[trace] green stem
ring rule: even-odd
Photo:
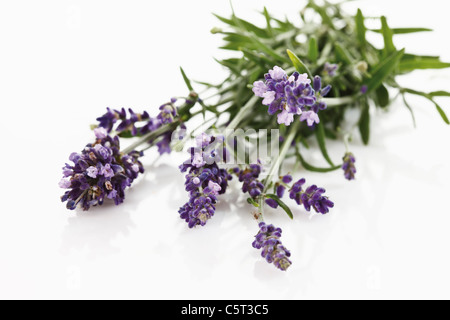
[[[350,97],[332,98],[323,98],[323,100],[327,105],[329,107],[335,107],[350,104],[354,102],[355,102],[356,98],[352,96],[348,96]]]
[[[138,140],[137,141],[126,148],[122,150],[122,153],[127,154],[131,152],[141,145],[145,143],[146,143],[153,138],[159,137],[161,135],[173,129],[174,125],[177,125],[179,121],[169,124],[165,125],[154,131],[148,133],[143,136]]]
[[[260,98],[256,96],[253,96],[239,112],[227,127],[227,130],[235,130],[237,127],[241,122],[247,115],[251,110]]]
[[[270,169],[266,179],[264,181],[265,188],[263,194],[265,194],[266,193],[271,181],[273,181],[273,177],[276,172],[281,165],[285,158],[299,130],[301,123],[300,121],[295,121],[293,125],[290,130],[289,134],[284,142],[281,150],[279,155],[276,160],[272,165]]]

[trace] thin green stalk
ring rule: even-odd
[[[293,125],[290,130],[289,134],[283,144],[283,146],[277,159],[272,165],[267,176],[267,177],[264,182],[265,188],[263,194],[265,194],[271,181],[273,181],[273,176],[281,165],[285,158],[299,130],[301,123],[300,121],[295,121]]]
[[[327,105],[329,107],[334,107],[351,104],[356,101],[356,98],[352,96],[348,96],[350,97],[332,98],[323,98],[323,100]]]
[[[134,150],[141,145],[145,143],[146,143],[153,138],[155,138],[171,130],[174,126],[174,124],[176,124],[179,122],[175,122],[167,125],[165,125],[154,131],[148,133],[143,136],[138,140],[137,141],[126,148],[122,150],[122,153],[127,154]]]
[[[241,122],[248,114],[260,98],[256,96],[253,96],[247,103],[239,112],[232,121],[227,127],[227,130],[235,130],[237,127]]]

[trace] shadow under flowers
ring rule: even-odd
[[[120,237],[129,237],[136,225],[131,215],[135,213],[140,214],[139,209],[140,203],[149,197],[155,197],[158,191],[161,187],[161,180],[166,183],[174,180],[168,178],[175,168],[166,165],[152,166],[145,167],[146,170],[144,174],[136,180],[132,187],[126,191],[126,195],[125,202],[117,207],[112,201],[105,201],[104,205],[97,207],[92,207],[89,211],[85,212],[78,209],[68,217],[67,224],[62,235],[62,243],[60,251],[64,254],[69,254],[73,252],[80,253],[86,252],[89,259],[107,256],[120,252],[120,248],[114,242]],[[143,211],[142,214],[152,214],[148,211]]]

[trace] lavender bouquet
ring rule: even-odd
[[[184,98],[174,98],[161,106],[159,114],[153,117],[147,112],[137,113],[130,109],[113,110],[108,108],[105,114],[97,118],[93,140],[81,152],[70,155],[70,163],[64,166],[60,187],[66,190],[61,199],[71,211],[79,207],[86,211],[107,201],[120,205],[125,201],[126,191],[145,169],[140,161],[147,149],[157,148],[161,155],[184,150],[188,151],[187,160],[179,166],[186,179],[187,202],[179,209],[179,216],[192,228],[206,225],[216,212],[216,204],[227,191],[233,179],[248,197],[249,209],[259,225],[253,244],[267,261],[281,270],[287,270],[291,264],[290,252],[281,242],[282,230],[266,222],[264,212],[266,206],[284,211],[291,218],[295,218],[290,207],[296,204],[305,210],[325,215],[335,206],[324,188],[306,182],[305,178],[297,177],[301,169],[324,173],[342,169],[344,179],[355,180],[357,172],[355,155],[351,152],[351,142],[355,132],[343,129],[349,127],[358,128],[363,142],[368,145],[370,138],[370,120],[372,108],[388,109],[394,98],[401,97],[415,120],[413,110],[407,101],[408,95],[419,95],[429,100],[446,124],[450,123],[444,111],[436,101],[435,97],[449,97],[450,93],[444,91],[426,92],[403,87],[396,81],[397,77],[416,70],[449,68],[450,64],[442,62],[439,57],[415,55],[396,47],[393,35],[432,31],[424,28],[391,29],[385,17],[370,17],[380,25],[377,29],[367,29],[366,18],[360,9],[354,17],[342,11],[341,4],[331,4],[324,0],[321,5],[311,0],[300,13],[300,21],[295,22],[275,18],[264,8],[265,27],[257,26],[232,14],[230,18],[216,16],[225,25],[221,28],[214,28],[211,33],[223,36],[224,44],[221,49],[236,52],[236,57],[217,61],[228,70],[228,76],[218,85],[198,81],[196,86],[204,88],[200,95],[182,68],[181,72],[190,93]],[[315,139],[328,166],[320,167],[305,160],[312,139]],[[342,141],[347,151],[339,155],[343,162],[335,163],[327,150],[327,139]],[[385,47],[378,48],[366,39],[368,32],[381,34]],[[346,125],[345,114],[352,109],[358,110],[360,116],[356,123]],[[203,117],[205,121],[201,132],[191,128],[192,119]],[[291,173],[283,172],[287,159],[293,159],[295,169]],[[270,154],[262,152],[261,144],[268,141],[272,147]],[[237,132],[244,132],[244,143]],[[125,140],[130,140],[125,147],[121,146]]]

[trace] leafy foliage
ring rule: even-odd
[[[229,74],[222,84],[214,87],[219,88],[219,100],[227,103],[226,111],[232,120],[252,96],[250,88],[254,81],[262,79],[267,71],[277,65],[287,70],[322,76],[324,82],[333,86],[330,97],[345,102],[321,112],[321,124],[312,130],[304,125],[298,131],[298,141],[305,143],[305,138],[312,136],[316,137],[325,160],[334,168],[333,163],[326,150],[326,138],[342,138],[342,124],[346,111],[350,108],[359,109],[361,114],[358,126],[364,143],[369,143],[371,106],[388,109],[391,100],[389,91],[396,90],[404,97],[411,94],[421,96],[431,101],[445,122],[450,122],[442,107],[435,102],[435,97],[450,97],[450,93],[443,91],[425,93],[401,87],[396,80],[397,76],[407,74],[416,70],[450,68],[450,63],[441,62],[440,57],[415,55],[395,45],[395,35],[432,31],[425,28],[392,28],[384,16],[376,18],[379,22],[379,29],[370,29],[366,27],[366,18],[360,9],[353,17],[343,11],[340,4],[332,4],[326,1],[320,6],[314,0],[310,0],[307,5],[300,13],[300,22],[294,23],[286,19],[274,18],[266,8],[261,12],[266,22],[264,26],[259,26],[238,17],[233,13],[229,18],[215,15],[227,28],[214,28],[213,33],[223,35],[224,44],[221,49],[236,52],[236,58],[220,60],[220,64],[229,70]],[[275,120],[268,115],[266,109],[256,106],[253,110],[253,116],[240,124],[242,129],[275,129],[279,127]],[[368,41],[367,33],[380,33],[384,40],[384,48],[378,48]],[[338,73],[332,77],[324,71],[326,62],[339,65]],[[303,162],[306,169],[317,169]],[[406,106],[413,112],[411,107],[404,98]],[[209,111],[220,107],[220,103]],[[331,169],[319,169],[319,171],[328,171]]]

